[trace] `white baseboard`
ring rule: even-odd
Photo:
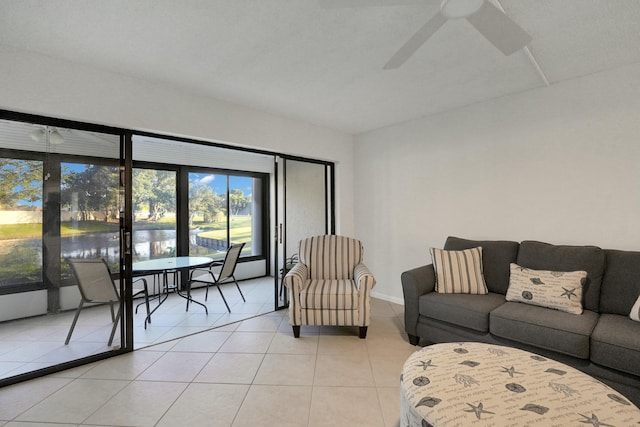
[[[378,293],[374,291],[372,291],[371,296],[375,298],[390,302],[404,306],[404,299],[390,296],[383,294]]]

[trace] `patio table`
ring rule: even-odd
[[[214,261],[213,258],[198,256],[179,256],[177,257],[170,257],[154,259],[136,262],[132,263],[132,271],[134,275],[139,276],[145,274],[162,274],[163,280],[163,288],[160,295],[158,304],[154,309],[150,311],[144,323],[151,323],[151,316],[167,298],[169,289],[168,282],[168,272],[175,271],[188,270],[194,268],[209,266]],[[185,283],[186,294],[176,285],[176,293],[187,301],[186,311],[190,302],[203,306],[208,316],[208,310],[205,304],[195,300],[191,297],[190,288],[190,280]],[[164,297],[161,293],[164,292]]]

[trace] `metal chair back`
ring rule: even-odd
[[[238,260],[245,243],[238,244],[233,244],[229,247],[217,280],[219,282],[223,281],[229,278],[233,277]]]
[[[69,259],[68,261],[77,280],[80,293],[85,302],[114,302],[119,301],[119,296],[107,263],[102,257],[98,259]]]

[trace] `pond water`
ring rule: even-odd
[[[118,234],[110,232],[108,233],[91,233],[61,238],[61,258],[82,258],[105,257],[109,262],[118,263],[120,243]],[[144,260],[156,257],[175,255],[176,239],[176,230],[139,230],[133,232],[133,241],[134,261]],[[0,240],[0,254],[15,253],[20,250],[29,252],[36,264],[42,265],[42,238],[30,239]],[[190,240],[195,244],[195,233],[193,232]]]
[[[119,258],[120,243],[119,236],[113,233],[93,233],[61,238],[61,254],[62,258],[82,258],[105,257],[110,263],[117,263]],[[133,255],[134,261],[138,261],[167,256],[171,256],[175,255],[176,242],[176,230],[138,230],[133,232]]]
[[[31,239],[0,240],[0,262],[14,266],[4,271],[0,271],[0,285],[15,284],[42,281],[43,254],[42,239]],[[120,241],[118,234],[113,232],[103,232],[99,233],[89,233],[61,238],[61,258],[105,258],[115,272],[119,263]],[[133,232],[133,262],[176,255],[176,229],[170,230],[138,230]],[[190,230],[190,253],[195,255],[209,256],[218,251],[212,248],[198,247],[195,236],[202,230]],[[67,274],[63,271],[63,277]]]

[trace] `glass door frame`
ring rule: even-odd
[[[283,276],[286,272],[287,238],[287,160],[324,166],[324,234],[335,234],[335,164],[331,162],[286,155],[274,155],[275,224],[274,237],[274,299],[276,311],[288,308],[289,304],[288,291],[283,284]]]

